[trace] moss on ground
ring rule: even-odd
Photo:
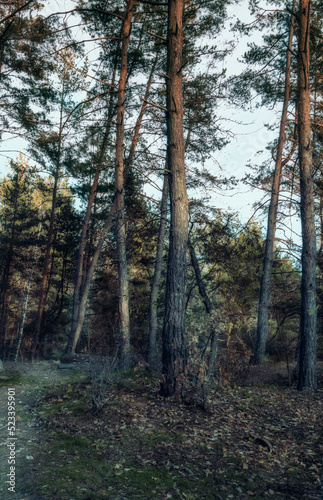
[[[5,387],[21,385],[24,382],[26,382],[26,380],[21,374],[13,372],[1,372],[0,377],[0,387]]]
[[[122,374],[107,389],[107,405],[98,413],[91,412],[91,383],[88,379],[78,383],[70,383],[47,391],[37,406],[37,411],[45,425],[42,446],[34,461],[34,473],[29,490],[43,500],[96,500],[105,499],[122,500],[129,499],[148,500],[186,499],[243,500],[247,498],[293,500],[307,499],[313,490],[319,490],[320,467],[320,454],[322,422],[314,418],[321,408],[322,401],[316,397],[289,391],[288,398],[282,389],[256,388],[248,390],[241,388],[227,389],[214,394],[210,412],[206,413],[193,406],[187,406],[174,399],[166,400],[158,396],[156,379],[143,371]],[[272,450],[263,447],[254,439],[255,435],[265,436],[272,443]],[[303,433],[299,444],[300,427]]]

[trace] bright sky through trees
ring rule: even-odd
[[[223,129],[228,131],[231,140],[222,150],[214,152],[211,159],[206,162],[205,166],[211,174],[220,177],[235,177],[240,181],[248,171],[247,164],[259,165],[271,155],[271,151],[266,150],[266,146],[278,136],[276,130],[270,131],[266,128],[265,123],[271,125],[279,120],[280,109],[269,110],[263,107],[256,108],[257,97],[255,96],[252,112],[230,103],[229,98],[219,99],[217,111]],[[230,41],[234,46],[233,52],[225,57],[223,61],[219,62],[220,70],[226,69],[226,75],[231,76],[241,73],[246,66],[239,60],[247,49],[249,41],[260,41],[261,35],[256,32],[250,37],[233,32],[230,28],[238,19],[248,23],[254,20],[248,10],[248,2],[244,1],[237,5],[228,6],[228,19],[219,39],[215,40],[216,45],[220,49],[225,47]],[[229,209],[237,212],[242,223],[246,223],[255,212],[253,205],[257,202],[265,203],[268,198],[261,189],[252,189],[248,185],[240,183],[233,188],[216,187],[209,193],[210,199],[210,204],[216,208]],[[81,27],[77,26],[77,18],[71,14],[62,14],[74,9],[77,3],[72,0],[59,1],[55,0],[46,0],[43,15],[50,15],[58,12],[62,13],[60,17],[66,21],[72,28],[73,36],[78,40],[83,40],[85,35]],[[15,159],[20,152],[28,156],[27,149],[27,142],[21,137],[9,140],[4,136],[0,151],[0,171],[3,175],[6,171],[9,159]],[[98,45],[88,41],[85,45],[85,53],[90,61],[94,61],[98,53]],[[154,199],[159,199],[159,195],[154,188],[148,185],[145,192]],[[298,233],[298,221],[292,218],[290,223]],[[256,213],[256,218],[265,221],[263,214],[259,209]],[[289,238],[291,234],[282,233],[281,238]],[[189,195],[194,198],[194,192]]]

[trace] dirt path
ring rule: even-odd
[[[40,391],[45,387],[54,385],[64,382],[71,374],[71,370],[58,370],[55,362],[43,362],[35,364],[4,363],[5,372],[20,373],[23,377],[22,383],[17,385],[11,385],[9,379],[7,384],[0,372],[0,379],[4,386],[0,388],[0,494],[1,500],[41,500],[39,497],[25,493],[29,481],[35,464],[35,457],[36,448],[40,445],[41,429],[31,408]],[[11,386],[15,390],[9,394],[14,394],[16,425],[14,436],[17,439],[10,439],[8,427],[8,390]],[[9,478],[10,466],[8,462],[10,451],[8,444],[12,444],[11,453],[15,461],[15,493],[7,489],[11,486],[7,482]]]

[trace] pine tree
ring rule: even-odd
[[[162,358],[163,366],[162,373],[161,392],[162,396],[170,396],[181,390],[181,380],[184,376],[187,359],[187,350],[185,338],[185,296],[186,256],[188,233],[188,206],[184,156],[185,148],[184,144],[183,125],[182,73],[183,63],[182,55],[183,49],[183,20],[184,4],[183,0],[176,0],[169,3],[168,10],[167,80],[167,97],[166,101],[167,113],[167,160],[170,173],[169,180],[170,206],[171,216],[169,250],[167,273],[164,322],[163,329],[163,354]]]
[[[298,14],[298,39],[299,43],[298,58],[298,139],[300,178],[301,200],[302,246],[301,312],[298,379],[298,390],[315,390],[317,386],[316,355],[316,320],[317,316],[316,303],[316,233],[314,215],[314,191],[312,157],[311,116],[310,62],[310,2],[306,0],[300,0]]]
[[[2,234],[1,243],[2,248],[1,253],[1,306],[0,333],[1,355],[2,359],[6,357],[9,339],[13,339],[15,334],[13,326],[21,289],[15,285],[17,276],[28,266],[30,238],[33,231],[33,226],[37,225],[36,213],[32,205],[32,197],[34,186],[34,171],[21,155],[15,162],[11,161],[11,173],[2,181],[0,194],[1,202],[1,230]]]
[[[294,29],[294,15],[291,15],[291,19],[288,44],[286,55],[285,88],[278,143],[276,153],[275,168],[269,208],[268,213],[267,232],[260,291],[259,300],[256,346],[253,361],[254,364],[262,364],[264,360],[266,348],[266,344],[269,332],[269,315],[271,288],[271,274],[273,262],[276,222],[278,210],[278,202],[283,166],[288,162],[288,158],[283,161],[283,151],[285,138],[287,119],[287,115],[290,93],[291,67],[291,58]],[[292,12],[295,11],[296,0],[294,0]]]

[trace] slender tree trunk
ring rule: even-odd
[[[17,362],[22,341],[25,322],[26,316],[29,297],[31,286],[33,270],[33,267],[30,272],[24,295],[23,303],[22,307],[20,324],[19,329],[17,348],[16,351],[14,361]]]
[[[102,248],[116,212],[117,203],[116,192],[115,193],[112,205],[106,216],[102,231],[87,272],[83,268],[83,277],[84,283],[79,297],[78,308],[78,312],[73,331],[70,333],[66,349],[66,353],[69,354],[74,353],[80,336],[85,317],[88,297],[95,270],[99,259]],[[139,114],[137,120],[128,157],[124,165],[124,180],[125,180],[132,163],[139,137],[140,129],[147,106],[147,101],[157,61],[157,54],[146,88],[145,97]]]
[[[49,265],[54,235],[54,226],[56,211],[58,186],[61,163],[62,145],[62,135],[64,126],[63,121],[65,90],[65,76],[63,79],[62,90],[60,98],[60,111],[59,109],[60,116],[57,149],[57,157],[55,169],[54,184],[53,189],[50,221],[44,262],[42,279],[39,294],[39,301],[36,322],[34,333],[32,350],[31,355],[32,359],[34,359],[38,348],[44,311],[46,302],[46,289],[48,282]]]
[[[156,363],[156,345],[158,321],[157,314],[157,302],[159,294],[159,287],[161,275],[164,244],[167,220],[167,207],[169,187],[169,181],[168,174],[166,171],[164,175],[162,195],[160,211],[160,222],[157,243],[157,247],[155,264],[154,275],[152,280],[149,307],[149,323],[148,342],[147,361],[151,367]],[[166,163],[166,170],[167,168],[167,161]]]
[[[194,270],[200,296],[202,297],[206,310],[209,315],[213,313],[213,308],[205,287],[202,278],[199,266],[194,247],[189,238],[188,241],[188,246],[190,254],[191,260],[192,265]]]
[[[1,315],[1,325],[2,347],[2,357],[4,360],[7,356],[7,335],[8,313],[9,296],[10,288],[10,282],[8,281],[6,285],[6,288],[3,294],[2,306]]]
[[[291,61],[292,45],[294,29],[294,15],[292,15],[291,20],[288,45],[286,57],[285,82],[285,86],[283,108],[281,117],[280,128],[275,167],[274,176],[271,194],[271,198],[268,215],[267,232],[260,289],[257,328],[257,335],[253,364],[258,365],[264,362],[267,340],[269,332],[269,315],[271,291],[272,279],[272,270],[274,254],[274,247],[276,226],[281,178],[283,164],[282,159],[285,136],[290,89]],[[295,9],[296,0],[293,1],[293,13]]]
[[[3,360],[6,355],[6,345],[7,329],[8,307],[9,295],[10,287],[11,267],[14,256],[15,248],[16,231],[17,215],[18,207],[19,187],[15,195],[14,203],[13,220],[13,224],[11,230],[9,247],[8,251],[7,260],[4,271],[3,276],[1,289],[2,295],[2,303],[0,323],[0,336],[1,356]]]
[[[59,176],[59,164],[57,165],[55,174],[52,198],[52,202],[48,235],[46,247],[45,257],[42,272],[42,278],[39,293],[39,298],[38,309],[35,328],[34,333],[32,351],[32,359],[34,359],[38,348],[39,341],[45,305],[46,289],[48,278],[49,265],[53,239],[54,231],[55,214],[56,210],[57,200],[58,180]]]
[[[77,325],[82,289],[82,283],[86,271],[84,268],[84,255],[86,244],[90,218],[93,205],[96,195],[99,179],[102,168],[110,134],[113,116],[115,109],[115,104],[111,98],[109,106],[105,131],[100,151],[96,170],[88,201],[85,217],[83,223],[79,246],[76,270],[76,278],[73,296],[73,301],[72,318],[71,331],[67,348],[67,352],[71,351],[70,339],[73,339]],[[115,86],[115,81],[117,62],[117,57],[116,59],[111,84]]]
[[[309,50],[310,26],[310,0],[299,0],[299,38],[298,61],[298,127],[299,151],[301,206],[302,242],[302,268],[301,291],[301,312],[299,357],[298,390],[312,390],[317,388],[316,355],[316,322],[317,318],[316,305],[316,236],[314,214],[314,190],[312,160],[310,105],[311,107],[309,72],[310,55]]]
[[[126,236],[125,219],[124,196],[125,179],[124,178],[123,146],[124,138],[124,123],[126,84],[127,70],[128,50],[134,2],[133,0],[128,0],[126,13],[124,21],[121,56],[121,67],[118,93],[117,116],[116,150],[115,169],[116,212],[116,233],[117,251],[119,294],[119,360],[121,369],[129,369],[130,365],[130,321],[129,298],[129,285],[128,268],[126,250]]]
[[[4,276],[2,288],[2,304],[0,322],[1,336],[2,358],[4,359],[6,356],[7,325],[8,321],[8,317],[9,303],[11,283],[11,266],[14,252],[13,239],[10,244],[10,248],[8,253],[8,257],[4,272]],[[12,233],[14,236],[14,229]]]
[[[106,217],[100,238],[88,269],[86,275],[79,304],[79,311],[76,326],[72,337],[71,333],[70,335],[66,350],[67,354],[75,353],[75,349],[80,337],[82,328],[83,327],[86,311],[88,297],[90,290],[94,274],[100,255],[102,248],[116,212],[116,198],[115,196],[111,207]]]
[[[167,147],[168,167],[170,171],[170,199],[171,217],[169,250],[166,289],[166,299],[163,329],[162,379],[160,392],[164,396],[170,396],[181,391],[181,381],[185,374],[187,359],[187,352],[185,334],[185,293],[186,271],[186,257],[188,234],[188,206],[184,154],[185,150],[183,132],[182,68],[183,64],[182,54],[183,48],[183,22],[184,0],[170,0],[168,4],[168,33],[167,66]]]
[[[194,270],[199,292],[205,306],[206,311],[210,316],[213,312],[213,307],[206,290],[201,274],[200,269],[196,255],[194,247],[189,238],[188,241],[188,247],[190,252],[191,262]],[[218,336],[214,325],[213,324],[210,337],[211,341],[210,344],[210,348],[209,365],[207,375],[208,381],[210,381],[214,373],[216,363],[218,347]]]

